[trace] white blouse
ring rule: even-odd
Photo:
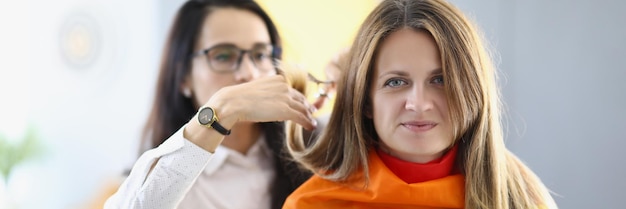
[[[271,208],[271,184],[275,174],[271,151],[262,137],[252,146],[246,155],[222,146],[217,147],[216,152],[212,154],[194,144],[183,137],[184,126],[157,148],[147,151],[137,160],[130,174],[114,195],[107,200],[104,208],[148,208],[153,209],[192,208],[205,208],[226,209]],[[148,175],[151,165],[159,159],[152,172]]]

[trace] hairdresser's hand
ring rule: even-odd
[[[214,107],[218,113],[220,119],[228,117],[233,119],[237,122],[240,121],[259,122],[280,121],[291,120],[301,125],[308,130],[313,130],[316,126],[316,121],[311,114],[315,109],[309,103],[304,95],[290,87],[283,76],[277,75],[262,78],[242,84],[222,88],[212,96],[205,106]]]

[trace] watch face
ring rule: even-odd
[[[212,108],[210,108],[206,107],[208,108],[204,108],[199,112],[198,119],[200,124],[205,125],[211,124],[213,121],[214,112]]]

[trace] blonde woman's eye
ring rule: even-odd
[[[430,82],[437,84],[442,84],[444,83],[444,79],[442,75],[437,76],[433,77],[432,81]]]
[[[407,84],[406,83],[406,82],[400,79],[390,79],[385,82],[384,86],[393,87],[397,87],[403,85]]]

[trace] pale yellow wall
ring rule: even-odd
[[[259,0],[259,4],[269,12],[271,17],[276,23],[283,40],[284,61],[301,65],[308,71],[320,78],[325,78],[323,69],[332,57],[342,49],[350,46],[357,31],[362,22],[370,11],[377,5],[378,0]],[[328,113],[332,103],[327,103],[317,114]]]

